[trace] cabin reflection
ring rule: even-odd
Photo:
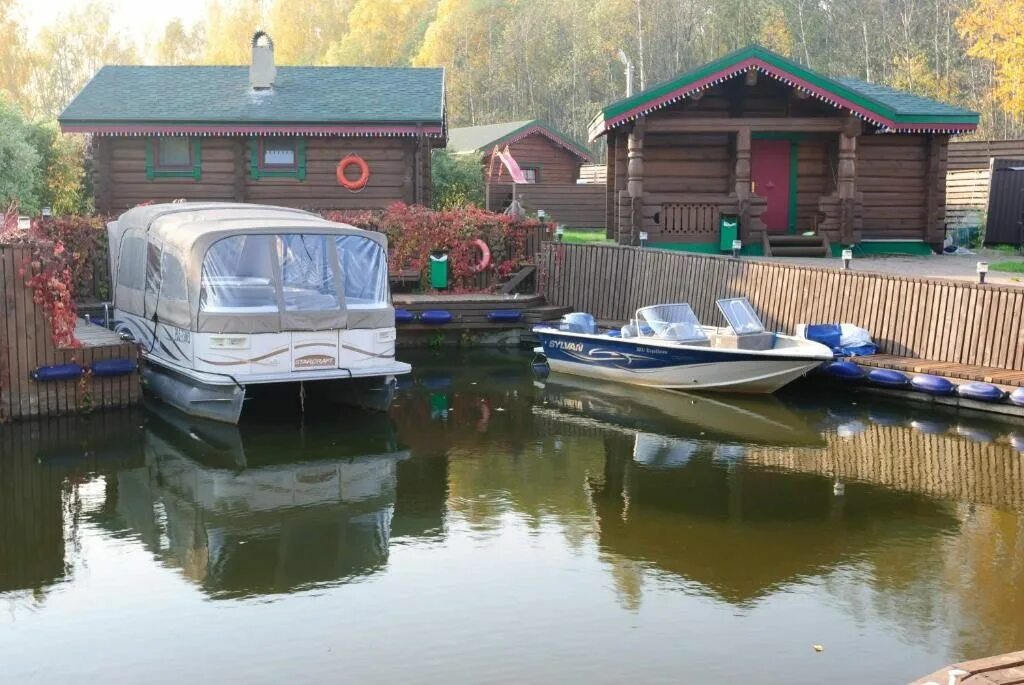
[[[604,477],[591,485],[592,502],[598,521],[600,545],[605,552],[667,572],[698,584],[708,594],[733,604],[744,605],[807,578],[824,574],[912,530],[954,531],[959,523],[947,504],[932,499],[864,484],[850,484],[845,496],[836,496],[831,480],[813,475],[780,472],[756,468],[721,468],[712,445],[678,447],[690,451],[686,459],[667,468],[636,461],[636,442],[625,435],[606,436]]]

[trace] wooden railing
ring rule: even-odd
[[[692,238],[702,241],[712,241],[717,239],[720,213],[718,205],[711,203],[667,203],[662,205],[660,219],[660,225],[663,239],[674,235],[683,238]]]
[[[701,319],[709,323],[722,321],[714,302],[722,297],[748,297],[771,329],[793,331],[796,324],[850,322],[868,329],[884,353],[963,364],[1024,370],[1024,289],[1008,286],[981,286],[971,283],[782,264],[772,262],[616,246],[548,244],[541,265],[541,289],[551,304],[569,306],[606,320],[627,321],[639,306],[668,302],[689,302]]]

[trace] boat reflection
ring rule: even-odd
[[[181,569],[183,574],[214,597],[232,597],[290,592],[326,583],[344,582],[374,573],[386,563],[396,497],[398,464],[409,457],[409,451],[398,449],[386,417],[357,413],[359,426],[315,425],[306,433],[269,426],[238,427],[192,418],[164,406],[154,406],[145,433],[145,467],[117,473],[116,494],[118,516],[163,562]],[[363,439],[330,441],[317,434],[329,430],[339,435],[360,435]]]
[[[685,463],[698,447],[697,440],[734,446],[733,457],[742,451],[741,444],[824,446],[824,440],[803,415],[792,410],[773,396],[718,395],[711,397],[625,385],[563,375],[543,382],[542,403],[568,419],[581,418],[595,421],[630,432],[637,431],[637,461],[662,462],[666,467],[674,462]],[[690,438],[681,442],[673,438]]]

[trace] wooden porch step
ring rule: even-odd
[[[812,246],[814,245],[802,246],[773,246],[771,256],[780,257],[825,257],[829,256],[822,245]]]
[[[832,253],[827,237],[823,234],[809,235],[811,236],[786,234],[774,235],[765,233],[763,237],[764,256],[777,257],[828,257]]]
[[[817,246],[821,245],[823,241],[822,236],[816,234],[808,236],[797,234],[780,234],[778,235],[768,235],[769,239],[773,246],[777,245],[782,246],[791,246],[798,245],[803,246],[808,245]]]

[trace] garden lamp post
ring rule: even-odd
[[[978,275],[978,279],[979,284],[986,284],[986,277],[989,267],[988,263],[983,261],[978,261],[976,267]]]
[[[843,261],[844,266],[844,270],[849,270],[851,267],[851,263],[853,259],[853,252],[851,248],[846,248],[842,250],[841,257]]]
[[[732,257],[738,259],[740,255],[742,248],[742,240],[736,239],[732,241],[731,246]]]

